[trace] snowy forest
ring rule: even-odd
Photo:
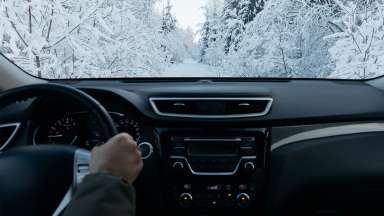
[[[201,9],[204,13],[204,21],[197,32],[181,27],[173,13],[172,1],[167,0],[0,0],[0,52],[28,72],[36,76],[55,79],[64,78],[154,77],[175,76],[179,77],[198,76],[239,77],[317,78],[366,79],[384,75],[384,0],[207,0],[207,4]],[[155,6],[162,1],[160,9]]]

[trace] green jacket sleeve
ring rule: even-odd
[[[110,216],[114,215],[121,216],[135,216],[135,188],[121,179],[123,178],[116,177],[108,174],[100,173],[96,174],[91,174],[85,177],[83,181],[79,186],[72,200],[65,211],[63,216],[92,216],[96,215],[101,216]]]

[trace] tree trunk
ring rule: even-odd
[[[32,14],[31,7],[30,4],[28,9],[29,19],[29,33],[32,34]],[[31,0],[28,0],[29,3],[31,3]]]
[[[39,56],[36,55],[35,58],[36,65],[38,69],[37,74],[38,77],[42,77],[41,68],[40,70],[41,65]]]

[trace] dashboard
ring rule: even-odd
[[[266,215],[269,210],[272,215],[318,215],[322,212],[330,212],[334,215],[346,215],[333,213],[339,211],[338,207],[344,210],[352,207],[370,206],[375,210],[374,201],[384,201],[380,192],[384,186],[384,164],[382,159],[384,132],[384,91],[362,81],[295,80],[289,81],[231,82],[204,80],[176,82],[133,82],[114,80],[85,80],[81,81],[59,81],[85,91],[102,104],[110,114],[119,132],[127,132],[139,143],[150,143],[153,148],[152,155],[144,160],[144,168],[136,184],[137,194],[137,215],[147,215],[155,211],[188,215]],[[18,103],[0,112],[0,123],[20,122],[21,126],[12,147],[27,145],[67,144],[89,149],[106,141],[93,117],[80,105],[62,98],[47,97]],[[371,191],[372,186],[381,188],[376,194]],[[258,113],[246,113],[255,108]]]

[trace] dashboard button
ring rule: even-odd
[[[248,173],[252,173],[251,172],[255,171],[256,167],[254,163],[249,161],[245,163],[244,166],[244,171]]]
[[[183,207],[188,207],[192,206],[193,202],[193,196],[189,193],[182,193],[179,197],[179,204]]]
[[[238,189],[243,191],[248,189],[247,185],[245,184],[240,184],[238,187]]]
[[[183,187],[184,190],[191,190],[192,188],[191,184],[184,184]]]
[[[237,204],[239,207],[244,208],[248,207],[250,204],[251,200],[250,196],[246,193],[242,193],[238,194],[238,195],[236,199],[237,203]]]
[[[233,187],[232,185],[228,184],[227,185],[223,185],[225,186],[223,187],[225,191],[232,191]]]

